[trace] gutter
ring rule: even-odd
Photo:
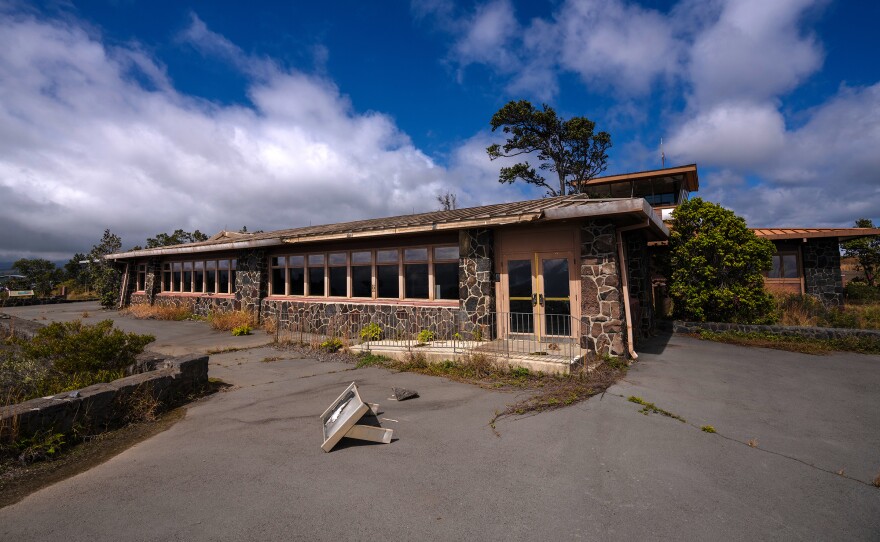
[[[122,259],[132,257],[141,257],[180,254],[187,254],[234,249],[245,249],[281,245],[280,238],[271,238],[267,239],[242,241],[234,241],[230,243],[192,246],[166,247],[151,249],[147,249],[106,255],[104,258],[110,260]]]
[[[638,360],[638,355],[634,349],[634,344],[632,328],[632,317],[629,297],[628,280],[628,267],[626,264],[625,253],[623,245],[622,236],[623,232],[646,228],[651,226],[651,222],[648,218],[644,223],[621,227],[616,229],[618,254],[621,270],[621,281],[627,336],[627,350],[632,360]]]

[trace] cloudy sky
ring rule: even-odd
[[[607,175],[660,167],[660,138],[669,164],[698,163],[702,196],[734,209],[754,226],[848,226],[858,217],[880,218],[880,35],[874,28],[880,17],[880,3],[824,0],[696,0],[664,1],[592,0],[453,2],[438,0],[383,2],[197,2],[129,0],[60,1],[43,3],[0,1],[0,261],[35,255],[59,260],[92,247],[106,227],[121,235],[126,249],[157,233],[175,230],[273,229],[433,210],[438,192],[455,191],[461,206],[537,197],[542,191],[497,183],[498,162],[489,162],[484,147],[500,138],[489,130],[490,115],[510,99],[549,103],[565,116],[586,115],[613,136]]]

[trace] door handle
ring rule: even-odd
[[[533,306],[536,306],[538,302],[538,299],[537,294],[532,294],[532,302]]]
[[[538,301],[541,307],[544,307],[545,302],[544,301],[544,295],[542,294],[538,294]]]

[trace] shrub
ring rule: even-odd
[[[746,225],[745,220],[719,205],[695,198],[680,205],[673,213],[672,233],[670,237],[670,264],[671,270],[669,292],[674,301],[675,316],[684,320],[728,322],[752,324],[769,323],[773,320],[773,300],[764,288],[763,272],[770,269],[774,246],[770,241],[758,237]]]
[[[241,336],[250,335],[252,331],[250,324],[243,324],[243,325],[236,327],[231,330],[233,336]]]
[[[435,340],[435,333],[430,330],[421,330],[417,336],[417,341],[420,343],[428,343]]]
[[[360,331],[359,335],[362,340],[367,341],[376,341],[381,340],[383,335],[383,331],[381,327],[378,323],[369,323],[363,327]]]
[[[343,346],[343,342],[338,337],[332,337],[334,338],[329,338],[322,342],[318,347],[322,349],[332,353],[340,350]]]
[[[845,289],[845,294],[847,302],[866,303],[880,303],[880,287],[871,286],[863,282],[858,282],[854,281],[849,283],[848,283]]]
[[[50,360],[55,370],[67,374],[113,370],[120,370],[134,363],[137,355],[142,353],[147,344],[155,340],[154,336],[127,333],[113,327],[113,322],[108,319],[89,326],[78,320],[64,323],[56,322],[40,329],[30,341],[21,341],[21,351],[26,358]]]
[[[149,319],[175,321],[181,321],[193,318],[193,314],[191,308],[186,306],[163,306],[157,305],[135,304],[128,307],[122,311],[122,314],[139,319]]]

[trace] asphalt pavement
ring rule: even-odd
[[[627,376],[605,394],[566,409],[498,422],[498,437],[487,424],[495,412],[517,399],[517,395],[426,376],[305,359],[266,346],[211,356],[210,374],[234,386],[193,404],[180,423],[91,470],[44,489],[0,511],[0,540],[355,540],[374,539],[497,540],[574,539],[633,540],[880,540],[880,489],[869,484],[880,472],[880,358],[854,354],[815,356],[710,343],[679,336],[653,338]],[[320,413],[354,380],[365,400],[382,405],[381,422],[396,432],[390,445],[343,443],[330,453],[321,452]],[[643,412],[627,397],[637,396],[687,421]],[[401,403],[390,400],[392,386],[416,389],[421,397]],[[180,323],[150,322],[171,345]],[[136,328],[144,323],[114,316],[121,327]],[[181,340],[188,348],[205,339],[186,334]],[[718,433],[700,431],[711,424]]]

